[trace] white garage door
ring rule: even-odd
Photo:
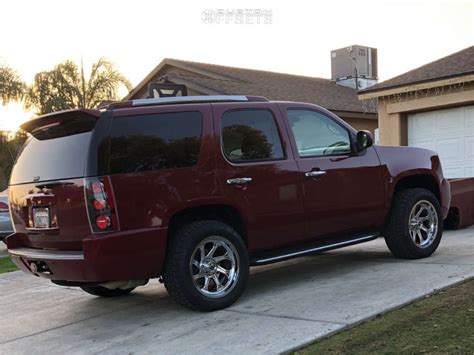
[[[467,106],[465,107],[412,114],[408,116],[408,146],[428,148],[438,152],[443,166],[444,175],[449,178],[474,177],[474,106]]]

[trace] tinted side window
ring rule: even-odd
[[[253,110],[235,110],[225,112],[222,118],[222,134],[223,150],[225,155],[230,161],[237,162],[256,160],[267,160],[280,159],[284,158],[283,149],[275,119],[273,115],[269,110],[263,109],[257,109]]]
[[[297,146],[299,156],[303,157],[308,156],[321,156],[330,155],[347,154],[351,152],[351,147],[350,143],[349,132],[329,118],[322,114],[315,111],[300,109],[288,109],[288,118]]]
[[[124,173],[160,170],[193,166],[198,162],[201,143],[202,129],[202,115],[198,112],[179,112],[173,113],[154,114],[114,118],[111,133],[110,173]]]

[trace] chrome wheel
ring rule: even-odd
[[[409,229],[410,237],[417,246],[421,248],[427,248],[432,245],[436,238],[438,230],[438,215],[436,210],[432,203],[426,200],[419,200],[413,207],[410,213],[409,220]]]
[[[218,236],[214,236],[205,239],[200,242],[194,250],[189,264],[193,283],[199,292],[204,295],[211,298],[217,298],[225,296],[233,289],[237,282],[239,274],[239,261],[237,252],[235,248],[227,239]]]

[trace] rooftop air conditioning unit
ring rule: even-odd
[[[354,45],[331,51],[331,79],[338,84],[354,88],[361,89],[376,84],[378,79],[377,64],[377,48]]]

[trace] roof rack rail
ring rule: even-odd
[[[266,97],[258,96],[232,95],[204,95],[202,96],[186,96],[166,97],[156,98],[138,99],[113,103],[108,106],[108,109],[128,108],[141,106],[174,104],[187,103],[202,103],[225,102],[266,102],[270,101]]]
[[[262,97],[261,100],[253,100],[254,97],[245,96],[241,95],[204,95],[202,96],[185,96],[167,97],[144,99],[140,99],[132,100],[132,106],[154,105],[161,104],[183,103],[206,102],[228,102],[233,101],[237,102],[256,101],[269,101]]]

